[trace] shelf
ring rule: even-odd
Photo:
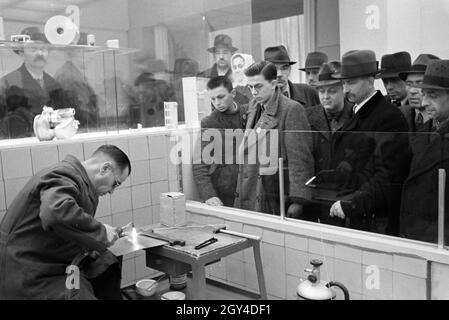
[[[139,52],[141,49],[127,48],[112,48],[99,46],[77,45],[66,45],[50,44],[46,44],[49,49],[61,50],[66,51],[74,51],[78,50],[83,52],[95,54],[108,52],[113,53],[117,55],[122,55]],[[17,50],[22,48],[34,44],[31,42],[16,42],[0,40],[0,49],[6,49]]]

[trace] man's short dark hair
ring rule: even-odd
[[[262,62],[258,62],[254,63],[247,68],[244,73],[248,77],[256,76],[257,75],[262,74],[266,81],[272,81],[277,79],[277,71],[276,67],[273,63],[266,61],[260,61]]]
[[[207,89],[212,90],[221,86],[222,86],[228,90],[228,92],[231,92],[233,90],[233,86],[231,80],[226,76],[219,76],[212,78],[208,81],[207,85]]]
[[[113,145],[102,145],[93,153],[92,157],[100,153],[104,154],[110,157],[119,167],[122,172],[127,166],[129,170],[129,175],[131,172],[131,165],[130,161],[128,157],[122,150],[117,147]]]

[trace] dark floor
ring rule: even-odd
[[[208,300],[254,300],[258,299],[258,295],[236,288],[208,279],[206,280],[206,295]],[[166,292],[171,291],[169,287],[169,279],[166,277],[159,282],[156,292],[152,297],[144,297],[138,294],[135,289],[135,285],[130,286],[122,289],[123,297],[126,300],[161,300],[161,295]],[[191,278],[188,278],[187,287],[184,289],[178,290],[186,294],[186,300],[189,300],[191,295],[190,291],[191,285]],[[155,278],[156,281],[159,278]]]

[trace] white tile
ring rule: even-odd
[[[308,251],[308,238],[293,235],[289,234],[285,234],[285,241],[286,247],[288,247],[297,250],[304,251]]]
[[[244,253],[244,262],[248,264],[255,265],[255,261],[253,248],[248,248],[243,251]],[[260,245],[261,249],[261,257],[263,257],[263,253],[262,245]],[[263,258],[262,259],[262,264],[263,262]]]
[[[84,153],[84,155],[85,159],[89,159],[97,149],[101,146],[106,144],[106,139],[100,139],[102,140],[88,141],[83,143]]]
[[[379,252],[369,251],[365,251],[365,249],[362,253],[362,261],[364,265],[371,265],[376,266],[380,268],[391,270],[393,270],[393,257],[392,255]]]
[[[57,148],[58,148],[59,157],[60,161],[64,160],[64,159],[67,155],[71,155],[77,158],[78,160],[83,161],[85,160],[84,153],[83,144],[81,143],[65,143],[63,144],[59,144]]]
[[[112,215],[112,223],[114,227],[118,227],[123,226],[133,221],[133,216],[131,211],[128,212]]]
[[[151,206],[152,216],[152,223],[155,224],[160,222],[160,209],[159,205],[153,205],[155,206]]]
[[[358,301],[363,300],[363,295],[349,291],[349,295],[351,301],[352,300]]]
[[[243,228],[243,233],[262,237],[263,235],[263,229],[259,227],[257,227],[250,225],[244,225]]]
[[[393,273],[391,270],[376,268],[372,266],[368,266],[364,265],[362,271],[363,280],[362,284],[363,292],[363,296],[371,297],[373,298],[385,300],[393,300]]]
[[[285,245],[285,234],[282,232],[278,232],[266,229],[264,229],[263,232],[263,241],[267,243],[273,244],[284,247]]]
[[[151,195],[150,184],[144,184],[140,185],[132,186],[131,190],[132,200],[132,205],[133,209],[139,209],[137,208],[147,207],[151,205]]]
[[[136,279],[137,280],[141,280],[139,279],[147,278],[150,273],[151,273],[151,269],[146,266],[146,257],[145,255],[135,256]]]
[[[307,252],[295,250],[290,248],[286,248],[286,273],[293,276],[305,278],[309,275],[303,270],[310,267],[310,262],[309,257]]]
[[[124,260],[122,266],[122,286],[125,286],[134,283],[135,281],[136,276],[135,261],[134,259],[127,259],[129,260]]]
[[[12,179],[22,178],[27,177],[31,177],[33,173],[32,170],[32,166],[30,149],[26,148],[19,148],[15,149],[7,149],[2,151],[1,153],[3,169],[3,175],[5,180]]]
[[[189,222],[196,224],[206,224],[208,223],[207,216],[199,214],[191,213],[190,216]]]
[[[135,161],[131,163],[132,168],[130,180],[132,185],[137,185],[146,183],[150,183],[150,165],[149,160],[143,160],[141,161]]]
[[[113,214],[127,211],[131,211],[132,207],[131,196],[131,188],[118,187],[111,196],[111,206],[112,212]]]
[[[210,265],[206,267],[211,276],[221,279],[225,280],[227,279],[226,274],[226,260],[222,259],[220,261]]]
[[[0,211],[6,210],[6,201],[5,190],[4,181],[2,180],[0,180]]]
[[[238,222],[230,221],[225,221],[225,223],[227,227],[227,229],[232,231],[239,232],[243,232],[243,224]]]
[[[58,149],[56,145],[55,146],[39,147],[35,148],[31,148],[31,154],[33,166],[33,173],[36,173],[43,169],[55,164],[59,161]]]
[[[255,265],[254,265],[246,263],[244,264],[245,276],[245,286],[250,289],[259,292],[259,287],[256,269]],[[266,275],[263,276],[266,277]]]
[[[432,262],[431,265],[431,300],[449,300],[449,265]]]
[[[4,179],[3,172],[2,157],[0,152],[0,180],[3,180]]]
[[[219,218],[212,216],[207,216],[207,224],[212,225],[217,225],[224,226],[225,224],[225,220],[221,218]]]
[[[163,159],[154,159],[150,160],[150,178],[151,182],[166,181],[168,181],[168,178],[167,163],[166,159],[162,158]]]
[[[154,205],[159,205],[160,201],[160,194],[163,193],[168,192],[168,182],[166,181],[162,181],[160,182],[152,183],[151,186],[151,204]]]
[[[357,263],[336,259],[334,261],[334,271],[335,281],[342,283],[349,290],[360,294],[363,292],[362,283],[362,265]]]
[[[172,192],[180,192],[180,185],[179,181],[175,180],[170,180],[169,183],[169,191]]]
[[[113,145],[117,147],[130,157],[129,156],[129,152],[128,139],[126,138],[107,138],[106,141],[107,144]]]
[[[140,227],[145,226],[152,224],[152,211],[150,206],[142,208],[136,209],[133,210],[133,221],[135,225],[136,226]]]
[[[168,176],[169,180],[177,180],[181,178],[178,175],[178,166],[174,164],[169,160],[171,159],[167,159]]]
[[[263,263],[264,269],[270,269],[278,271],[276,272],[281,272],[285,274],[285,248],[281,246],[274,245],[266,243],[262,243],[263,253]]]
[[[418,258],[398,255],[393,255],[393,271],[402,273],[422,278],[427,278],[427,260]]]
[[[109,216],[96,217],[94,218],[98,221],[104,224],[107,224],[112,226],[113,222],[112,224],[112,215],[107,215]]]
[[[5,181],[5,188],[6,204],[7,208],[9,207],[14,199],[26,184],[29,180],[29,178],[18,178],[20,179],[6,180]]]
[[[278,298],[285,299],[286,299],[286,276],[285,272],[280,272],[272,270],[271,271],[267,271],[265,274],[266,278],[266,285],[268,294]]]
[[[230,259],[226,259],[226,272],[227,280],[230,282],[242,285],[245,285],[245,281],[244,276],[245,273],[244,268],[244,263],[240,261]]]
[[[129,149],[129,154],[131,161],[145,160],[149,159],[148,145],[146,136],[142,136],[144,137],[130,137],[128,141]]]
[[[108,194],[105,195],[99,198],[99,203],[97,207],[96,213],[95,217],[100,217],[110,215],[112,214],[111,207],[111,196]]]
[[[361,264],[362,262],[362,250],[360,249],[355,248],[347,246],[336,244],[335,247],[335,258],[338,259],[347,261],[354,262]]]
[[[297,294],[297,288],[301,282],[300,278],[289,275],[287,275],[286,278],[286,299],[289,300],[300,300],[300,298]]]
[[[309,245],[308,252],[315,254],[322,255],[330,257],[334,257],[334,245],[324,241],[312,239],[308,239],[310,240],[308,241]]]
[[[166,158],[167,153],[168,141],[167,137],[164,135],[150,135],[152,136],[148,136],[149,150],[150,159],[162,158]]]
[[[396,300],[426,300],[427,296],[427,289],[426,280],[424,279],[411,276],[395,272],[393,272],[393,298]]]

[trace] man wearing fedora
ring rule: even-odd
[[[404,72],[409,70],[411,66],[411,55],[407,52],[403,51],[392,54],[387,54],[382,57],[381,66],[381,77],[388,94],[391,103],[396,106],[403,106],[407,104],[407,91],[405,82],[399,77],[399,73]]]
[[[315,51],[317,52],[310,52],[307,56],[304,69],[302,68],[298,69],[306,73],[306,81],[309,85],[313,86],[318,80],[318,76],[319,72],[320,69],[323,64],[328,62],[328,57],[326,53]]]
[[[22,58],[23,64],[16,70],[6,75],[0,79],[0,117],[3,118],[1,131],[12,137],[30,136],[33,132],[33,124],[34,116],[41,113],[44,105],[56,108],[63,107],[63,92],[59,84],[47,73],[44,70],[47,64],[48,56],[48,41],[43,33],[36,27],[29,27],[24,29],[21,33],[29,36],[31,40],[21,48],[13,51]],[[21,117],[20,118],[19,113],[27,116]],[[17,105],[16,101],[20,101],[20,105]]]
[[[401,187],[407,175],[410,158],[408,139],[406,135],[400,133],[409,131],[407,122],[399,110],[386,101],[385,97],[373,87],[376,75],[380,72],[374,51],[369,50],[350,51],[343,55],[341,73],[331,77],[343,80],[343,88],[347,99],[354,104],[352,118],[344,124],[342,128],[334,134],[332,142],[332,162],[331,166],[335,171],[335,178],[342,190],[341,199],[334,202],[330,210],[330,217],[349,218],[351,228],[379,232],[397,236],[399,232],[399,210]]]
[[[278,159],[282,157],[284,164],[284,191],[286,197],[294,197],[298,199],[309,199],[309,192],[304,184],[313,176],[313,160],[311,152],[312,141],[308,132],[310,128],[304,107],[299,103],[284,96],[276,84],[277,72],[275,65],[267,61],[261,61],[253,64],[244,71],[248,79],[248,86],[251,90],[254,98],[249,105],[245,136],[249,133],[259,134],[263,130],[270,139],[275,138],[274,143],[278,145],[276,150],[270,150],[270,160],[275,152],[275,163],[265,164],[256,164],[246,163],[240,166],[236,196],[235,207],[242,209],[267,213],[275,215],[280,215],[280,203]],[[301,216],[304,203],[298,201],[287,207],[287,216],[297,218]],[[239,151],[250,152],[250,141],[244,150]],[[260,141],[257,141],[256,147],[260,150]],[[273,145],[270,140],[270,149]]]
[[[289,79],[292,65],[296,64],[296,62],[290,60],[287,50],[283,45],[278,46],[269,47],[264,50],[264,60],[273,63],[277,69],[277,86],[279,87],[282,94],[287,97],[298,102],[306,108],[319,104],[319,99],[316,90],[310,86],[305,84],[293,84]]]
[[[199,77],[212,78],[219,76],[228,76],[228,77],[232,74],[231,63],[231,57],[238,49],[232,46],[232,38],[229,36],[224,34],[220,34],[215,37],[214,42],[214,46],[206,50],[213,54],[215,63],[212,67],[200,73]]]
[[[422,105],[430,115],[436,126],[436,132],[431,138],[429,143],[422,152],[413,156],[410,173],[404,184],[401,206],[401,236],[418,240],[436,243],[438,236],[438,217],[439,203],[438,199],[439,189],[439,169],[445,169],[447,174],[449,170],[449,60],[434,60],[428,63],[422,83],[413,85],[423,91]],[[449,236],[449,219],[445,218],[445,245]],[[449,187],[446,181],[444,198],[449,200]]]
[[[341,80],[332,78],[332,75],[340,73],[342,64],[338,61],[333,61],[328,63],[324,63],[319,71],[318,81],[314,84],[318,91],[321,104],[314,107],[306,109],[307,114],[313,135],[313,156],[314,160],[315,176],[320,176],[323,170],[330,170],[331,154],[331,142],[333,133],[342,128],[347,121],[351,118],[353,104],[346,100],[344,95],[342,82]],[[321,223],[343,226],[345,221],[343,219],[333,218],[329,216],[329,212],[330,206],[325,204],[308,204],[306,211],[308,216],[304,219],[315,221],[319,218]]]
[[[399,108],[403,113],[408,123],[411,132],[431,132],[432,128],[432,123],[430,116],[422,105],[423,96],[420,88],[414,86],[422,84],[427,66],[430,61],[440,59],[436,56],[431,54],[420,54],[417,58],[409,70],[404,72],[399,73],[399,78],[406,83],[407,97],[407,104]]]

